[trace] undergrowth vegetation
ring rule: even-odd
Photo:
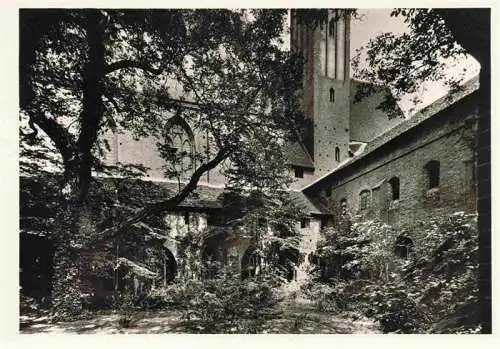
[[[275,307],[280,300],[276,291],[283,280],[274,273],[270,272],[243,280],[238,274],[226,270],[213,279],[205,279],[181,278],[166,287],[152,289],[140,302],[135,301],[130,307],[121,309],[122,314],[120,321],[124,322],[132,318],[133,308],[137,312],[145,310],[155,311],[174,310],[180,313],[182,332],[195,333],[258,333],[266,320],[276,315],[277,311]]]
[[[478,238],[475,215],[459,212],[450,216],[421,222],[414,231],[398,232],[390,226],[373,221],[361,223],[344,222],[336,228],[328,230],[316,253],[315,260],[319,267],[316,277],[303,287],[303,291],[314,301],[319,309],[356,316],[366,316],[378,320],[383,332],[414,333],[476,333],[480,331],[477,282],[478,272],[477,254]],[[401,234],[415,237],[415,246],[407,245],[404,257],[398,256],[396,242]]]

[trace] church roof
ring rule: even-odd
[[[296,166],[307,168],[314,169],[313,161],[310,155],[303,144],[299,140],[294,142],[290,142],[286,147],[286,152],[289,164]]]

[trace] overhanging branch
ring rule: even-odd
[[[143,62],[138,61],[134,60],[130,60],[126,59],[127,60],[122,60],[114,62],[105,66],[104,71],[105,75],[120,69],[133,68],[140,69],[157,75],[162,73],[165,70],[161,68],[155,68]]]
[[[153,214],[163,212],[168,210],[174,208],[184,200],[190,193],[196,189],[198,182],[204,173],[214,168],[227,158],[230,153],[228,148],[222,148],[213,159],[197,168],[186,185],[182,189],[178,194],[166,200],[150,203],[135,215],[122,223],[116,226],[106,229],[101,232],[101,239],[108,239],[116,236],[120,233],[134,224]]]
[[[54,144],[62,156],[66,172],[73,157],[74,143],[71,136],[68,131],[54,120],[45,116],[42,110],[38,109],[36,110],[30,109],[25,111],[29,118],[30,125],[34,124],[44,131]]]

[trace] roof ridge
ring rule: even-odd
[[[426,120],[437,115],[444,110],[478,90],[479,75],[478,75],[468,80],[462,85],[464,88],[445,95],[396,125],[385,132],[376,137],[371,141],[367,143],[364,151],[358,155],[351,158],[347,161],[341,164],[314,181],[300,189],[303,191],[315,185],[339,170],[348,166],[363,158],[391,140],[399,136],[412,129]],[[393,135],[383,142],[379,142],[382,138],[383,140],[387,134],[393,133],[396,131],[394,135]],[[442,103],[451,97],[452,101],[448,103]]]

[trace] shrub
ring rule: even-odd
[[[402,260],[394,257],[393,245],[395,237],[394,230],[389,226],[375,222],[348,225],[350,230],[342,234],[331,230],[326,237],[323,246],[317,253],[323,264],[323,268],[340,270],[337,275],[342,281],[323,278],[329,285],[319,287],[310,297],[317,299],[319,304],[326,304],[329,309],[359,312],[379,320],[383,332],[394,332],[409,333],[417,332],[464,333],[477,333],[479,323],[477,279],[478,275],[477,253],[478,249],[476,215],[459,212],[450,216],[431,219],[421,223],[413,233],[420,238],[415,254],[409,260]]]
[[[278,303],[278,298],[273,290],[279,281],[272,275],[261,275],[241,281],[239,277],[227,272],[225,277],[208,280],[180,280],[162,292],[163,304],[174,305],[181,309],[185,327],[189,332],[214,333],[229,333],[233,332],[246,333],[257,333],[264,318],[272,315],[274,306]]]

